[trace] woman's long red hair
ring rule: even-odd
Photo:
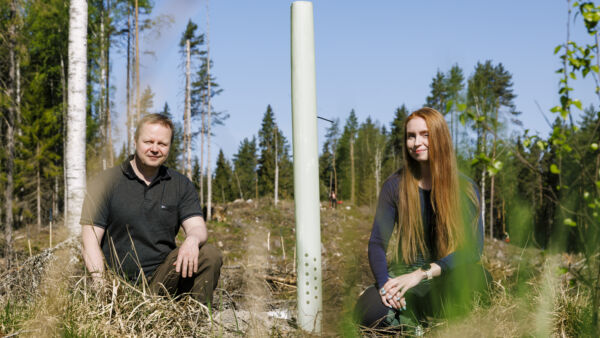
[[[428,161],[432,179],[431,202],[435,216],[435,247],[427,249],[425,244],[418,183],[421,178],[420,164],[409,155],[408,147],[404,146],[403,167],[399,189],[399,221],[397,235],[391,246],[394,257],[398,260],[398,254],[401,249],[403,261],[408,264],[414,263],[419,253],[435,252],[437,257],[428,257],[433,260],[441,258],[456,250],[464,237],[463,218],[460,206],[460,198],[459,175],[450,133],[444,117],[434,109],[426,107],[413,112],[404,121],[404,131],[408,122],[417,117],[424,119],[429,131]],[[407,136],[405,131],[404,139],[405,146]]]

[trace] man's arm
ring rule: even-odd
[[[186,234],[186,238],[182,245],[180,246],[177,259],[174,264],[178,273],[181,272],[181,276],[185,278],[193,276],[191,275],[197,272],[198,262],[199,247],[205,243],[207,239],[207,230],[206,225],[202,217],[198,216],[194,216],[184,220],[183,224],[182,224]]]
[[[86,225],[82,225],[82,245],[83,243],[82,252],[87,269],[91,272],[92,277],[95,279],[101,278],[104,271],[103,253],[100,247],[100,243],[106,230],[98,226]]]

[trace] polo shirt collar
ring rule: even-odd
[[[121,169],[124,175],[130,179],[138,179],[138,178],[133,169],[130,162],[134,159],[134,155],[129,155],[126,161],[121,164]],[[153,182],[159,180],[169,179],[171,178],[168,167],[161,165],[158,172],[157,176],[153,180]]]

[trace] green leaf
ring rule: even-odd
[[[572,102],[578,109],[582,110],[582,104],[580,100],[576,99],[577,100],[573,100]]]
[[[556,106],[550,109],[550,111],[554,113],[560,112],[563,109],[559,106]]]
[[[501,161],[496,161],[493,163],[493,167],[498,170],[501,170],[503,166],[503,162]]]
[[[556,165],[557,164],[551,164],[550,168],[550,172],[554,174],[560,174],[560,171]]]
[[[523,142],[524,147],[528,148],[531,144],[531,143],[530,139],[525,139]]]
[[[574,222],[571,218],[567,218],[564,220],[564,224],[568,226],[574,227],[577,226],[576,222]]]
[[[599,147],[597,143],[593,143],[590,145],[590,149],[594,151],[598,150],[598,146]]]
[[[468,106],[464,103],[460,103],[456,105],[457,109],[457,110],[461,111],[465,111],[467,107]]]
[[[574,72],[570,72],[569,74],[570,75],[568,76],[574,80],[576,80],[576,76]]]
[[[544,150],[546,147],[546,146],[543,141],[538,140],[536,143],[536,144],[540,150]]]
[[[561,45],[557,45],[559,46],[556,46],[554,50],[554,54],[556,54],[560,51],[563,46]]]

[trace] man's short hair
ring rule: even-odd
[[[134,136],[134,140],[137,141],[138,139],[141,127],[145,124],[160,124],[167,127],[171,130],[171,138],[170,142],[173,143],[174,133],[174,127],[173,123],[170,118],[162,114],[156,113],[152,113],[144,116],[137,124]]]

